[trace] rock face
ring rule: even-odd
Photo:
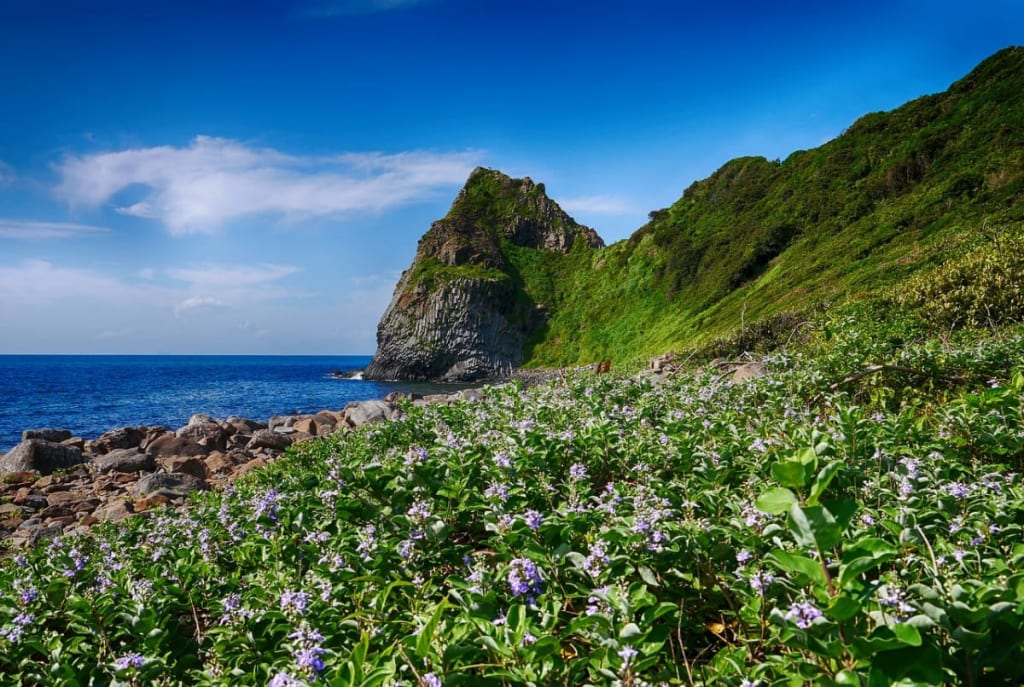
[[[434,223],[420,241],[412,265],[402,275],[389,306],[378,326],[376,355],[364,374],[364,379],[456,382],[503,378],[524,361],[524,349],[531,335],[544,325],[549,304],[540,299],[550,296],[539,285],[551,281],[554,255],[564,256],[574,251],[603,246],[603,242],[593,230],[579,224],[547,197],[543,186],[527,178],[513,179],[493,170],[478,168],[473,172],[445,218]]]

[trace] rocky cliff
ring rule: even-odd
[[[502,378],[522,362],[530,337],[545,325],[549,306],[543,283],[550,283],[559,258],[604,245],[595,231],[579,224],[546,196],[544,186],[527,178],[515,180],[495,170],[480,168],[473,171],[445,218],[435,222],[420,241],[411,267],[402,274],[391,302],[378,326],[376,355],[364,375],[366,379],[458,382]]]

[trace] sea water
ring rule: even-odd
[[[273,415],[310,413],[325,409],[339,410],[351,401],[381,398],[394,390],[416,390],[428,393],[444,389],[439,387],[338,378],[338,373],[353,373],[370,363],[370,356],[196,356],[0,355],[0,453],[19,443],[22,430],[48,427],[68,430],[88,440],[119,426],[160,425],[174,429],[186,424],[192,414],[203,412],[219,419],[234,415],[265,423]]]

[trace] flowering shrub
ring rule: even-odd
[[[199,495],[185,516],[169,511],[96,530],[91,537],[55,540],[9,558],[0,568],[0,683],[51,685],[501,685],[524,684],[868,685],[1019,684],[1024,678],[1024,488],[1020,474],[1024,461],[1024,342],[1016,335],[944,349],[928,342],[910,345],[861,325],[832,327],[818,350],[771,357],[768,376],[733,385],[716,370],[681,375],[662,385],[583,374],[558,385],[525,391],[514,385],[487,390],[481,402],[406,409],[406,418],[304,445],[223,493]],[[894,371],[859,377],[856,372],[875,362]]]

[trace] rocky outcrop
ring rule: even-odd
[[[577,248],[583,250],[604,245],[595,231],[577,223],[546,195],[544,186],[527,179],[512,179],[496,171],[479,168],[473,172],[445,218],[434,223],[420,241],[413,263],[400,279],[391,302],[378,326],[376,355],[364,374],[365,379],[454,382],[502,379],[524,361],[524,350],[531,336],[544,325],[552,303],[540,300],[547,291],[539,286],[551,281],[553,266],[551,255],[565,255]]]

